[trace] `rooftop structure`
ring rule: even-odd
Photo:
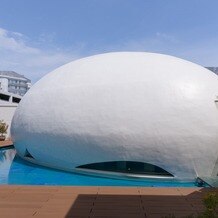
[[[218,171],[218,148],[217,144],[218,132],[218,77],[210,71],[198,65],[175,57],[160,54],[137,52],[120,52],[98,55],[78,60],[65,65],[55,70],[36,83],[22,100],[15,113],[12,125],[12,137],[19,156],[31,162],[55,168],[75,172],[96,174],[100,175],[145,178],[192,180],[198,177],[217,177]]]
[[[0,71],[0,91],[5,92],[7,92],[15,94],[22,96],[28,91],[31,85],[31,81],[22,75],[19,74],[13,71]]]

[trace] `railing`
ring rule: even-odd
[[[20,95],[23,95],[28,91],[26,90],[14,89],[10,88],[9,87],[8,92]]]
[[[12,82],[8,82],[8,85],[11,86],[15,86],[24,87],[28,87],[27,83],[22,83],[24,82],[20,83]]]

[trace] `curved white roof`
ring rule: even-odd
[[[12,134],[18,154],[25,159],[26,149],[34,158],[34,162],[52,167],[72,170],[76,167],[85,164],[110,161],[137,161],[161,167],[178,178],[194,178],[198,176],[211,176],[217,174],[217,169],[215,165],[218,155],[218,109],[215,104],[218,94],[218,78],[215,74],[200,66],[178,58],[160,54],[137,52],[120,52],[97,55],[74,61],[55,70],[47,75],[34,85],[24,97],[18,107],[13,120]]]

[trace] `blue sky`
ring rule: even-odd
[[[218,66],[218,15],[217,11],[218,5],[218,0],[0,0],[0,70],[12,70],[24,74],[35,82],[44,75],[59,66],[70,61],[86,56],[105,52],[120,51],[139,51],[158,52],[177,56],[194,62],[204,66]]]

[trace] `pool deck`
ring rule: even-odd
[[[0,141],[0,148],[3,147],[8,147],[13,145],[13,142],[10,140],[6,140],[4,141]]]
[[[107,218],[117,217],[122,218],[159,218],[172,214],[176,217],[183,217],[192,214],[197,214],[203,210],[202,198],[208,191],[216,191],[218,194],[218,189],[204,188],[157,188],[125,187],[92,187],[46,186],[20,186],[0,185],[0,217],[9,218],[27,218],[25,217],[56,218],[68,217],[75,218],[86,218],[90,217]]]
[[[121,218],[162,218],[166,216],[173,215],[177,218],[180,217],[184,217],[192,214],[196,215],[203,211],[204,207],[202,203],[202,198],[206,193],[215,191],[218,194],[218,188],[214,189],[210,188],[159,188],[137,187],[86,187],[64,186],[26,186],[0,185],[0,218],[30,218],[28,217],[49,218],[110,218],[114,217]],[[0,142],[0,147],[7,147],[13,144],[10,140]]]

